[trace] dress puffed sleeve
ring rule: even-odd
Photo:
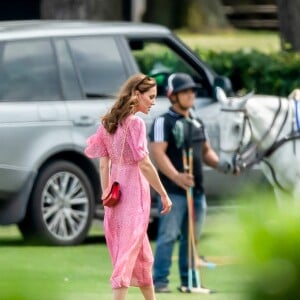
[[[133,159],[136,161],[140,161],[141,160],[149,153],[147,145],[146,127],[144,121],[140,118],[136,116],[135,117],[131,119],[129,124],[128,127],[128,143],[133,155]]]
[[[88,138],[86,142],[88,144],[87,145],[84,152],[90,158],[98,158],[102,157],[109,156],[108,153],[106,146],[104,142],[105,138],[105,128],[101,125],[100,125],[96,133]]]

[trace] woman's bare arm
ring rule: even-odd
[[[106,191],[109,187],[109,178],[110,162],[110,158],[108,157],[101,157],[100,160],[99,165],[100,179],[102,192],[104,195]]]
[[[151,161],[148,155],[146,155],[139,163],[139,167],[142,173],[148,181],[149,183],[154,189],[161,197],[163,209],[160,214],[165,214],[169,212],[172,205],[172,203],[168,196],[166,191],[160,180],[158,173]]]

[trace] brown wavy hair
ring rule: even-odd
[[[152,78],[140,73],[132,76],[124,83],[120,90],[119,95],[116,101],[108,113],[102,117],[102,123],[105,129],[111,134],[115,133],[119,125],[131,114],[133,114],[138,103],[136,96],[134,94],[135,91],[139,91],[140,93],[144,93],[156,85],[156,79]]]

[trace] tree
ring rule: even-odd
[[[157,23],[167,26],[173,29],[182,28],[186,28],[190,30],[197,31],[209,28],[223,28],[227,26],[227,20],[220,0],[147,0],[147,9],[143,20],[148,22]],[[101,20],[118,20],[127,19],[131,12],[131,5],[133,5],[133,0],[45,0],[40,0],[41,19],[78,19]]]
[[[78,19],[101,20],[122,20],[122,1],[118,0],[57,0],[41,0],[41,19]]]
[[[147,10],[143,21],[158,23],[169,27],[173,29],[182,28],[186,28],[193,31],[198,31],[209,28],[223,28],[228,26],[227,20],[220,0],[175,0],[171,1],[167,0],[147,0]]]
[[[143,18],[145,22],[157,23],[168,27],[173,29],[182,27],[182,25],[184,22],[182,18],[186,13],[186,9],[188,0],[175,0],[171,1],[167,0],[147,0],[147,7],[146,12]]]
[[[188,28],[194,31],[198,31],[204,28],[212,29],[217,28],[221,28],[228,27],[228,23],[222,4],[220,0],[190,0],[188,10],[186,23]]]
[[[278,9],[279,23],[281,38],[281,45],[283,50],[291,50],[300,51],[300,39],[298,31],[300,27],[300,20],[299,16],[300,8],[300,0],[286,1],[288,0],[277,0]]]

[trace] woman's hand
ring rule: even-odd
[[[161,194],[161,200],[163,209],[161,210],[160,214],[164,215],[169,213],[171,211],[172,203],[172,202],[168,196],[169,195],[164,195],[162,196]]]

